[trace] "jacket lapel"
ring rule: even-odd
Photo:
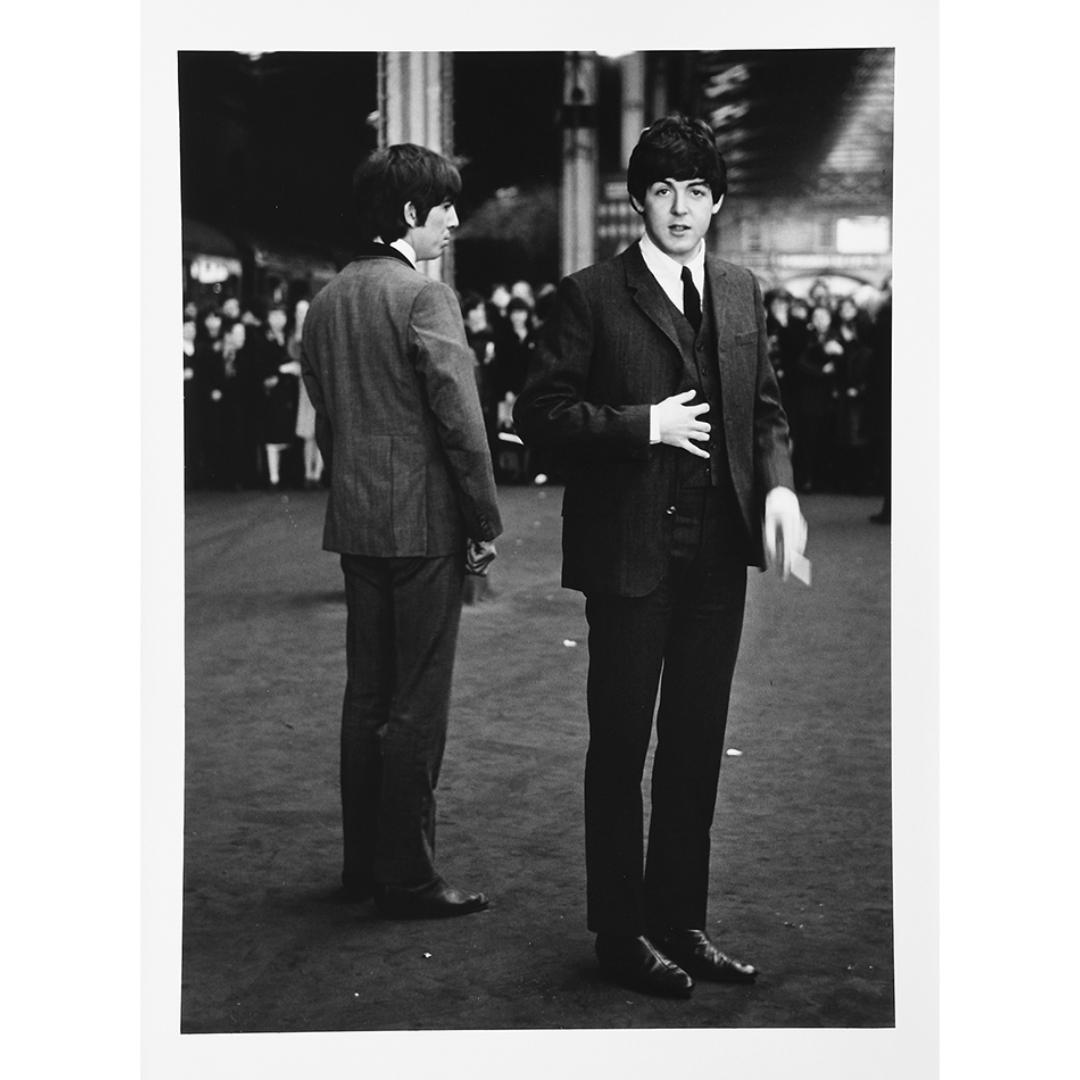
[[[716,329],[717,354],[722,386],[725,373],[729,370],[732,357],[727,346],[730,337],[728,326],[731,304],[727,302],[727,272],[722,261],[706,256],[706,281],[708,300],[712,308],[713,322]]]
[[[671,313],[671,305],[660,286],[646,266],[640,252],[640,247],[636,242],[624,254],[626,273],[626,282],[634,302],[651,321],[666,335],[676,349],[677,356],[681,362],[682,351]]]

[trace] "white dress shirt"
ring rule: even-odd
[[[414,268],[417,268],[417,262],[415,249],[403,238],[399,238],[386,245],[380,236],[373,237],[374,242],[382,244],[393,248],[406,257]]]
[[[671,258],[654,243],[646,232],[642,235],[639,246],[646,267],[677,309],[684,313],[682,271],[684,265]],[[691,272],[691,278],[704,304],[705,286],[705,258],[706,246],[703,240],[687,265]],[[659,425],[655,406],[650,409],[650,444],[660,443]]]
[[[683,265],[664,253],[646,233],[641,236],[640,245],[641,253],[646,266],[652,275],[679,311],[683,311],[683,285],[681,276]],[[697,250],[687,265],[691,272],[692,279],[700,297],[704,298],[705,280],[705,261],[706,245],[702,239]]]
[[[416,270],[416,252],[412,245],[403,236],[400,240],[390,240],[390,246],[401,252],[413,265],[413,269]]]

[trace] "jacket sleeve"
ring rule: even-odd
[[[782,486],[795,490],[790,453],[789,425],[781,401],[778,382],[769,356],[764,307],[758,281],[753,278],[753,301],[755,306],[758,334],[758,349],[754,413],[755,471],[762,498],[774,487]]]
[[[596,360],[600,347],[595,319],[583,287],[573,276],[562,280],[559,288],[555,330],[535,352],[525,386],[514,407],[515,427],[529,445],[554,448],[585,456],[609,459],[646,459],[649,455],[649,404],[614,405],[598,403]],[[617,363],[618,357],[604,357],[604,362]]]
[[[432,281],[418,293],[410,315],[411,352],[434,420],[438,437],[453,476],[468,535],[474,540],[492,540],[502,532],[491,459],[474,373],[475,358],[468,345],[458,304],[452,289],[443,283]]]
[[[300,357],[302,378],[315,411],[315,439],[328,474],[332,472],[332,432],[322,387],[303,342],[301,342]]]

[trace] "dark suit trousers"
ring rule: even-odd
[[[347,601],[347,680],[341,727],[341,786],[344,838],[344,885],[363,890],[374,884],[409,886],[426,884],[435,878],[435,791],[444,750],[453,667],[462,598],[465,553],[437,558],[388,558],[342,555]]]
[[[731,684],[741,634],[746,586],[746,539],[733,499],[714,489],[696,489],[677,498],[668,573],[653,593],[637,598],[590,594],[586,607],[589,630],[588,712],[590,737],[585,776],[585,804],[588,926],[595,932],[636,935],[668,928],[704,928],[709,884],[710,830],[714,813]],[[647,859],[643,870],[643,821],[642,780],[658,689],[657,739],[652,778],[652,803]]]

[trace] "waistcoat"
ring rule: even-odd
[[[678,392],[694,388],[698,394],[690,404],[700,404],[703,399],[709,403],[709,411],[700,418],[711,423],[709,442],[697,442],[698,447],[709,449],[709,461],[681,450],[677,457],[677,485],[679,489],[711,487],[725,489],[725,493],[734,494],[724,434],[720,377],[717,356],[717,336],[712,303],[706,283],[701,326],[696,336],[689,321],[675,305],[673,319],[681,348],[683,372]]]

